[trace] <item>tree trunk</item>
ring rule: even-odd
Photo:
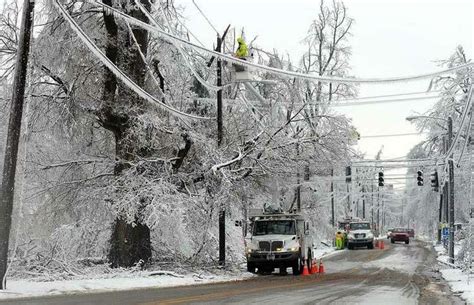
[[[144,112],[144,103],[137,95],[120,83],[106,67],[104,80],[103,103],[99,113],[99,119],[103,127],[111,131],[115,135],[116,155],[115,175],[120,176],[129,166],[129,161],[133,161],[137,158],[144,158],[149,156],[150,152],[141,146],[133,135],[133,119]],[[108,258],[112,267],[129,267],[139,263],[147,263],[151,257],[150,229],[147,225],[142,223],[141,215],[135,215],[135,223],[128,223],[124,215],[118,215],[114,223],[110,243],[111,243]],[[104,13],[104,20],[107,37],[105,51],[108,58],[113,62],[135,82],[142,87],[145,82],[146,67],[141,58],[126,25],[122,23],[116,23],[114,16]],[[148,34],[146,30],[140,29],[132,29],[142,53],[146,54],[148,43]],[[123,6],[126,13],[148,23],[147,18],[132,4]],[[143,1],[143,5],[150,10],[150,1]],[[113,5],[113,0],[103,0],[104,4]]]

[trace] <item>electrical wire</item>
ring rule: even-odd
[[[150,103],[157,105],[162,108],[177,116],[199,119],[210,120],[215,118],[208,117],[204,117],[193,115],[183,112],[160,101],[147,92],[139,86],[132,80],[111,61],[84,32],[69,14],[62,4],[58,0],[54,0],[53,4],[57,8],[59,12],[68,23],[72,29],[78,36],[92,53],[118,78],[138,95]]]
[[[222,89],[222,86],[215,86],[211,84],[207,83],[207,81],[202,78],[192,66],[187,57],[184,51],[181,46],[182,45],[177,44],[176,47],[183,58],[187,66],[197,80],[205,87],[209,90],[218,91]],[[137,5],[142,12],[156,27],[161,28],[159,24],[143,5],[139,1],[135,1]],[[158,4],[159,9],[161,12],[164,18],[169,30],[171,31],[173,35],[176,35],[172,30],[171,24],[164,10],[160,4]]]
[[[126,22],[127,27],[129,32],[141,58],[145,65],[147,69],[147,71],[146,71],[150,76],[155,84],[155,86],[158,90],[158,94],[160,98],[164,98],[165,94],[164,93],[161,89],[159,82],[154,75],[145,56],[141,50],[140,45],[139,45],[135,35],[132,30],[128,22]]]
[[[392,137],[409,136],[417,135],[421,135],[424,133],[420,133],[416,132],[417,133],[406,133],[394,134],[390,134],[372,135],[360,136],[361,140],[363,138],[373,138],[388,137]]]
[[[203,12],[200,8],[195,1],[196,0],[192,0],[193,3],[198,10],[208,23],[212,29],[216,32],[217,35],[219,35],[219,32],[209,19]]]
[[[95,0],[84,0],[103,7],[109,13],[118,18],[128,20],[130,23],[152,32],[156,33],[173,44],[185,44],[195,49],[216,57],[222,60],[273,74],[288,78],[297,78],[312,81],[319,81],[337,83],[368,83],[377,84],[386,83],[405,82],[431,78],[471,67],[474,63],[468,63],[436,72],[407,76],[384,78],[351,78],[324,76],[303,73],[275,68],[239,59],[235,57],[212,50],[206,48],[195,44],[187,40],[177,37],[148,24],[136,18],[130,16],[110,6]]]
[[[472,105],[472,96],[473,90],[472,85],[471,83],[467,97],[466,105],[463,112],[459,129],[455,136],[455,138],[453,142],[449,148],[446,154],[446,160],[445,158],[446,163],[451,156],[455,147],[456,146],[458,141],[459,141],[460,135],[464,127],[468,113],[471,111]]]

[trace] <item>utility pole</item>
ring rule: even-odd
[[[219,227],[219,266],[225,266],[225,207],[221,207],[219,214],[219,221],[218,219]],[[222,89],[217,91],[217,146],[220,147],[222,143],[223,135],[223,125],[222,98]],[[222,62],[219,57],[217,60],[217,86],[220,87],[222,86]],[[219,34],[217,37],[217,42],[216,51],[220,53],[222,49],[221,47],[222,43],[222,39]]]
[[[19,40],[16,58],[14,79],[7,138],[4,158],[3,173],[3,177],[0,195],[0,289],[6,289],[6,281],[5,279],[8,261],[8,253],[10,232],[11,228],[14,191],[14,186],[18,153],[18,149],[21,127],[26,79],[31,32],[33,22],[34,0],[24,0]]]
[[[377,224],[377,231],[379,236],[380,234],[380,187],[378,187],[377,190],[377,216],[376,214],[377,220],[376,218]]]
[[[363,184],[362,189],[362,217],[365,221],[366,216],[366,212],[365,199],[365,187]]]
[[[449,157],[448,164],[449,188],[449,199],[448,197],[449,203],[449,245],[448,252],[450,263],[454,264],[454,215],[455,217],[454,210],[454,167],[453,154],[451,153]],[[452,118],[448,116],[448,138],[449,148],[453,143],[452,139],[453,133]]]
[[[371,225],[373,228],[374,222],[374,184],[372,180],[371,185]]]
[[[225,266],[225,207],[221,207],[219,214],[219,221],[218,219],[219,227],[219,265]],[[217,91],[217,146],[220,147],[222,143],[223,137],[223,116],[222,89]],[[223,33],[222,38],[218,33],[217,38],[216,52],[221,53],[222,51],[222,44],[227,34],[230,27],[230,23]],[[220,87],[222,86],[222,63],[221,59],[217,58],[217,86]],[[208,67],[210,67],[215,57],[212,57],[208,63]]]
[[[443,182],[442,191],[438,192],[440,193],[439,207],[438,228],[437,237],[438,243],[441,243],[442,229],[441,227],[443,214],[443,203],[446,199],[447,198],[443,196],[444,194],[444,184]],[[446,152],[446,141],[445,137],[443,137],[442,142],[442,146],[443,156]]]
[[[331,183],[330,187],[331,197],[331,223],[334,228],[335,226],[335,213],[334,196],[334,168],[331,168]]]
[[[301,197],[300,172],[299,167],[297,167],[297,184],[296,195],[297,211],[300,212],[301,212]],[[296,155],[299,156],[299,143],[296,143]]]

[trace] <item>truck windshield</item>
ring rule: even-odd
[[[255,224],[254,235],[265,235],[272,234],[291,235],[296,235],[295,228],[295,222],[292,220],[269,220],[267,221],[257,221]]]
[[[350,229],[353,230],[369,230],[370,228],[370,224],[368,223],[351,223],[350,225]]]

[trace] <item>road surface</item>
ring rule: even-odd
[[[435,255],[428,245],[421,242],[414,241],[409,244],[386,244],[384,251],[377,249],[372,250],[362,249],[340,251],[324,261],[326,273],[307,276],[281,276],[276,274],[256,277],[244,281],[180,287],[153,289],[141,289],[126,291],[33,298],[11,301],[0,301],[0,305],[13,304],[22,305],[90,304],[267,304],[283,303],[288,304],[451,304],[465,304],[460,299],[452,295],[447,286],[440,278],[439,274],[433,271],[437,267]]]

